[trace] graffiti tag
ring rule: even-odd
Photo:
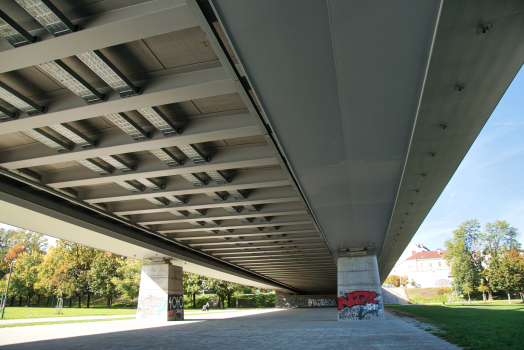
[[[320,299],[309,299],[308,302],[308,306],[311,307],[323,307],[336,306],[336,299],[328,299],[322,298]]]
[[[166,300],[160,297],[149,295],[151,296],[143,297],[139,298],[137,307],[137,311],[138,315],[142,318],[160,318],[162,313],[166,308],[166,304],[167,304]]]
[[[176,320],[183,320],[184,318],[184,310],[183,295],[169,295],[168,298],[168,316],[170,319],[176,316]]]
[[[380,294],[373,291],[354,291],[349,293],[341,292],[337,300],[337,304],[339,316],[339,319],[344,320],[348,319],[359,320],[371,320],[375,318],[383,317],[383,309]]]

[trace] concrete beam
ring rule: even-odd
[[[189,236],[183,237],[171,236],[178,241],[189,240],[209,239],[213,238],[217,239],[229,237],[231,238],[244,237],[244,238],[251,237],[271,235],[275,236],[275,240],[276,239],[283,239],[283,237],[276,237],[276,236],[284,234],[287,235],[301,234],[308,233],[317,233],[317,231],[313,229],[309,230],[296,230],[288,231],[284,230],[272,231],[263,231],[246,233],[236,234],[209,235],[201,236]]]
[[[254,243],[270,243],[282,240],[288,241],[291,239],[285,238],[276,239],[274,238],[266,238],[264,239],[255,239],[236,241],[207,242],[195,243],[187,242],[188,246],[199,247],[209,247],[213,248],[217,246],[225,246],[238,244],[243,243],[241,244]],[[292,242],[299,241],[311,240],[310,241],[320,240],[320,236],[310,236],[306,237],[296,237],[292,238]],[[275,242],[273,245],[277,245]],[[215,249],[221,249],[225,247],[220,248]],[[240,249],[245,248],[241,247]],[[212,238],[214,237],[209,237]]]
[[[103,48],[197,26],[198,24],[184,0],[156,0],[111,11],[71,21],[81,26],[82,30],[70,34],[57,37],[53,37],[44,30],[31,31],[31,35],[39,35],[43,40],[36,43],[16,48],[4,46],[4,50],[0,51],[0,73],[8,72],[27,67],[97,49]]]
[[[105,135],[98,139],[99,146],[91,149],[84,149],[76,144],[73,151],[64,153],[58,153],[54,150],[39,143],[33,143],[28,145],[7,149],[0,155],[0,165],[8,169],[16,169],[53,164],[90,158],[134,152],[139,152],[145,150],[169,147],[193,143],[201,143],[240,137],[247,137],[261,135],[260,131],[253,121],[251,116],[247,114],[242,115],[212,118],[194,121],[184,128],[182,135],[174,137],[164,137],[160,131],[155,128],[148,129],[153,135],[151,139],[137,142],[131,137],[119,129]]]
[[[84,100],[75,95],[71,94],[46,101],[35,101],[47,107],[47,113],[31,117],[21,111],[18,119],[2,123],[0,130],[0,135],[20,131],[57,124],[92,118],[113,113],[123,112],[148,107],[155,106],[226,94],[236,92],[234,85],[222,67],[161,77],[144,81],[131,81],[144,90],[141,95],[121,99],[117,93],[109,89],[100,89],[100,93],[106,93],[107,101],[87,106]]]
[[[262,213],[247,213],[236,215],[229,215],[213,216],[197,217],[185,218],[173,220],[157,221],[150,221],[138,222],[138,224],[143,225],[161,225],[168,224],[189,223],[199,221],[204,221],[215,220],[219,221],[230,220],[237,220],[241,218],[266,217],[264,216],[272,217],[279,216],[298,215],[307,214],[307,210],[297,210],[293,211],[270,212]],[[220,228],[222,226],[217,226]]]
[[[256,247],[244,247],[244,251],[227,252],[223,252],[219,251],[213,253],[213,255],[221,257],[230,256],[234,255],[237,256],[243,255],[245,256],[254,253],[274,253],[281,252],[285,254],[302,253],[303,255],[306,250],[308,255],[313,251],[313,252],[329,254],[327,250],[324,245],[318,247],[306,248],[299,247],[295,248],[283,248],[285,249],[275,247],[273,248],[256,249]],[[202,249],[202,251],[206,251],[206,249]]]
[[[260,258],[266,259],[272,257],[280,257],[280,258],[284,257],[288,258],[297,257],[306,257],[306,253],[308,257],[330,257],[331,255],[326,252],[300,252],[294,253],[287,251],[283,252],[273,252],[269,254],[265,254],[262,252],[246,252],[246,256],[235,256],[225,257],[222,259],[235,263],[238,261],[246,261],[246,259],[251,258],[255,259],[255,261],[260,261]],[[213,255],[220,256],[215,254]]]
[[[127,180],[133,180],[139,178],[163,177],[198,172],[204,172],[210,170],[222,170],[262,166],[269,166],[278,164],[277,160],[271,153],[268,147],[251,147],[247,148],[232,149],[215,154],[211,163],[199,164],[190,164],[174,168],[170,168],[164,163],[157,158],[143,159],[138,165],[136,171],[124,173],[117,171],[117,174],[106,176],[101,176],[94,172],[88,171],[82,166],[76,167],[66,170],[44,173],[42,177],[42,181],[49,186],[56,188],[83,186],[95,185]]]
[[[262,248],[272,250],[278,250],[276,251],[284,250],[297,249],[302,249],[302,247],[314,247],[322,248],[325,246],[320,242],[313,242],[289,243],[271,244],[270,245],[268,241],[266,244],[254,245],[245,246],[225,247],[209,247],[199,248],[200,250],[205,251],[214,251],[218,253],[231,253],[239,251],[252,250],[262,251]],[[197,249],[200,245],[196,245]]]
[[[291,267],[297,267],[306,265],[307,266],[311,266],[311,263],[307,262],[308,261],[304,261],[300,263],[291,263],[287,264],[277,263],[265,263],[257,265],[243,264],[238,264],[238,265],[246,268],[253,269],[259,267]],[[315,261],[314,265],[317,266],[323,266],[328,267],[332,266],[336,269],[336,265],[331,261],[331,262],[327,261],[323,263],[318,261]]]
[[[250,267],[251,270],[264,272],[291,271],[325,271],[331,268],[336,271],[336,265],[332,264],[328,265],[317,265],[301,264],[303,265],[287,266],[264,267]]]
[[[287,186],[291,184],[281,169],[273,170],[241,170],[237,171],[231,176],[232,182],[225,185],[221,185],[217,184],[213,181],[206,186],[200,187],[196,187],[186,181],[171,181],[166,184],[165,190],[155,191],[146,188],[144,192],[136,193],[131,193],[119,186],[114,186],[101,188],[97,187],[90,189],[79,191],[78,197],[89,203],[106,203],[135,200],[168,195],[185,196],[199,194],[204,194],[210,192],[222,192],[232,190],[245,190],[265,188]],[[159,220],[155,221],[140,222],[140,224],[149,225],[180,222],[178,220]],[[261,214],[266,208],[261,209]],[[238,217],[243,217],[240,213]],[[252,215],[250,216],[253,217],[258,215]]]
[[[329,269],[317,269],[313,268],[307,269],[307,268],[296,270],[298,269],[282,270],[261,270],[253,269],[251,270],[264,275],[273,276],[281,276],[298,275],[302,276],[311,275],[325,275],[336,276],[336,266],[334,272]]]
[[[313,277],[324,278],[329,279],[336,278],[336,274],[331,274],[323,271],[321,272],[292,272],[284,273],[268,272],[264,273],[258,272],[266,276],[278,279],[281,279],[278,277],[289,277],[293,278],[296,275],[298,280],[303,280],[305,276],[306,277]]]
[[[250,266],[282,266],[298,264],[309,264],[313,263],[326,264],[333,264],[334,262],[332,258],[328,258],[320,256],[307,258],[308,257],[291,257],[287,258],[281,257],[282,258],[275,257],[263,259],[247,258],[233,262],[238,265],[249,267]]]
[[[265,259],[261,261],[260,259],[246,259],[241,262],[236,262],[242,266],[273,265],[271,266],[286,265],[307,264],[310,262],[310,258],[306,257],[295,257],[287,258],[284,257],[280,258],[275,258]],[[334,264],[334,260],[332,258],[316,257],[311,258],[320,264]]]
[[[280,226],[303,225],[312,224],[312,219],[305,219],[298,221],[284,221],[269,223],[259,223],[240,225],[229,225],[209,226],[205,226],[192,229],[182,229],[162,230],[158,230],[159,233],[186,233],[199,232],[211,230],[215,229],[220,230],[224,230],[229,229],[236,230],[240,229],[264,227]],[[202,217],[202,219],[194,221],[204,221],[206,217]],[[279,231],[270,231],[276,234]],[[269,234],[270,230],[265,233]]]
[[[212,208],[222,208],[225,206],[260,205],[272,203],[280,203],[295,202],[299,200],[290,187],[277,187],[267,189],[254,191],[244,200],[234,200],[229,197],[226,201],[220,202],[215,202],[206,196],[194,196],[187,205],[171,205],[159,207],[146,201],[143,203],[126,203],[128,202],[113,204],[109,207],[111,211],[118,215],[139,215],[155,213],[162,213],[173,209],[177,210],[198,209],[206,210]],[[180,230],[187,233],[190,230]],[[205,215],[201,218],[205,221]]]

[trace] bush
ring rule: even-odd
[[[261,293],[259,294],[245,294],[239,296],[239,308],[261,308],[274,307],[275,303],[275,293]],[[235,302],[232,296],[232,302],[233,306]]]
[[[275,293],[261,293],[259,294],[242,294],[238,296],[239,308],[265,308],[274,307],[275,303]],[[217,295],[211,294],[200,295],[202,294],[196,296],[196,309],[201,310],[204,305],[212,298],[214,299],[218,299]],[[184,308],[189,309],[193,309],[192,302],[192,295],[188,296],[184,296]],[[224,305],[228,308],[236,308],[236,297],[234,294],[231,298],[231,305],[227,305],[227,297]]]
[[[437,295],[439,295],[450,294],[452,291],[453,290],[449,287],[438,287],[437,290]]]

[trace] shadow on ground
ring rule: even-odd
[[[369,349],[373,348],[402,349],[422,348],[429,350],[457,349],[456,347],[396,317],[388,315],[384,322],[362,321],[336,322],[336,308],[322,308],[320,309],[305,309],[252,311],[250,315],[228,314],[217,315],[213,318],[196,315],[188,321],[157,324],[155,325],[134,321],[117,321],[111,322],[13,328],[7,333],[5,329],[0,331],[0,344],[13,339],[19,342],[8,346],[4,349],[76,349],[179,349],[313,349]]]

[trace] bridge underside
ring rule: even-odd
[[[55,1],[57,11],[82,29],[54,37],[16,3],[0,4],[0,10],[39,41],[15,48],[0,38],[0,182],[0,222],[148,261],[169,258],[187,271],[294,293],[328,293],[336,291],[338,250],[374,247],[381,279],[385,278],[450,179],[524,61],[524,6],[497,1],[369,1],[362,3],[343,1],[290,1],[282,2],[222,0],[213,1],[137,0],[133,6],[87,1]],[[85,102],[64,78],[64,71],[106,98],[98,103]],[[109,73],[127,87],[125,94],[107,77]],[[46,106],[46,112],[37,115],[26,105]],[[61,60],[53,69],[43,63]],[[106,64],[104,72],[96,67]]]

